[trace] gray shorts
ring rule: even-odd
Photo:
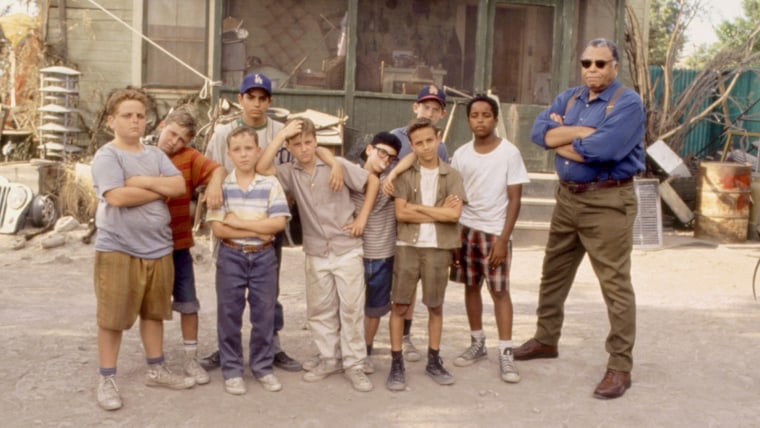
[[[391,298],[394,304],[410,305],[414,297],[418,279],[422,281],[422,301],[428,308],[435,308],[443,305],[446,287],[448,283],[448,269],[452,259],[451,249],[421,248],[410,246],[397,246],[394,265],[392,290]]]

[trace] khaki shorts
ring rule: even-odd
[[[452,258],[451,249],[421,248],[410,246],[397,246],[395,256],[391,297],[393,303],[407,305],[411,304],[415,294],[418,280],[422,280],[422,301],[428,308],[435,308],[440,306],[444,303],[445,292],[448,281],[448,269]]]
[[[143,319],[154,320],[170,320],[172,316],[171,302],[174,274],[174,267],[171,253],[158,259],[142,259],[119,252],[104,252],[96,251],[94,265],[94,286],[97,303],[97,322],[99,327],[119,331],[129,329],[134,323],[138,315]]]

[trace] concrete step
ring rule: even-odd
[[[524,201],[526,197],[531,198],[547,198],[553,200],[556,188],[558,184],[558,178],[556,174],[540,173],[529,173],[530,182],[522,186],[522,196]]]
[[[516,247],[537,246],[545,246],[548,239],[550,223],[547,221],[526,221],[518,220],[515,226],[512,236],[513,245]]]
[[[532,222],[550,222],[552,214],[556,202],[554,198],[521,197],[521,208],[519,218],[521,220]]]

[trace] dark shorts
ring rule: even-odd
[[[451,268],[451,281],[463,283],[467,286],[480,286],[484,279],[487,280],[489,288],[496,292],[509,289],[509,275],[512,252],[512,243],[509,241],[505,262],[497,266],[493,269],[489,269],[488,253],[499,236],[462,226],[462,241],[460,266]]]
[[[448,269],[452,257],[451,250],[435,248],[421,248],[410,246],[397,246],[393,273],[392,300],[394,304],[410,305],[414,298],[418,280],[422,281],[422,302],[431,309],[441,306],[444,302],[445,292],[448,281]]]
[[[364,259],[364,275],[366,286],[365,315],[369,317],[379,318],[389,313],[391,305],[391,289],[393,277],[393,270],[394,258],[390,257],[383,259]]]
[[[174,277],[172,309],[180,313],[190,314],[194,314],[198,312],[200,308],[199,302],[197,298],[193,265],[193,261],[190,249],[174,250],[173,257],[175,273]]]

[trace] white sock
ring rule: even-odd
[[[512,340],[499,340],[499,348],[500,354],[504,354],[505,349],[512,348],[513,344]]]
[[[485,339],[485,335],[483,330],[482,329],[480,330],[471,330],[471,336],[477,340],[483,340]]]
[[[197,349],[198,341],[196,340],[184,340],[183,343],[183,347],[186,354],[190,354],[194,355],[197,353]]]

